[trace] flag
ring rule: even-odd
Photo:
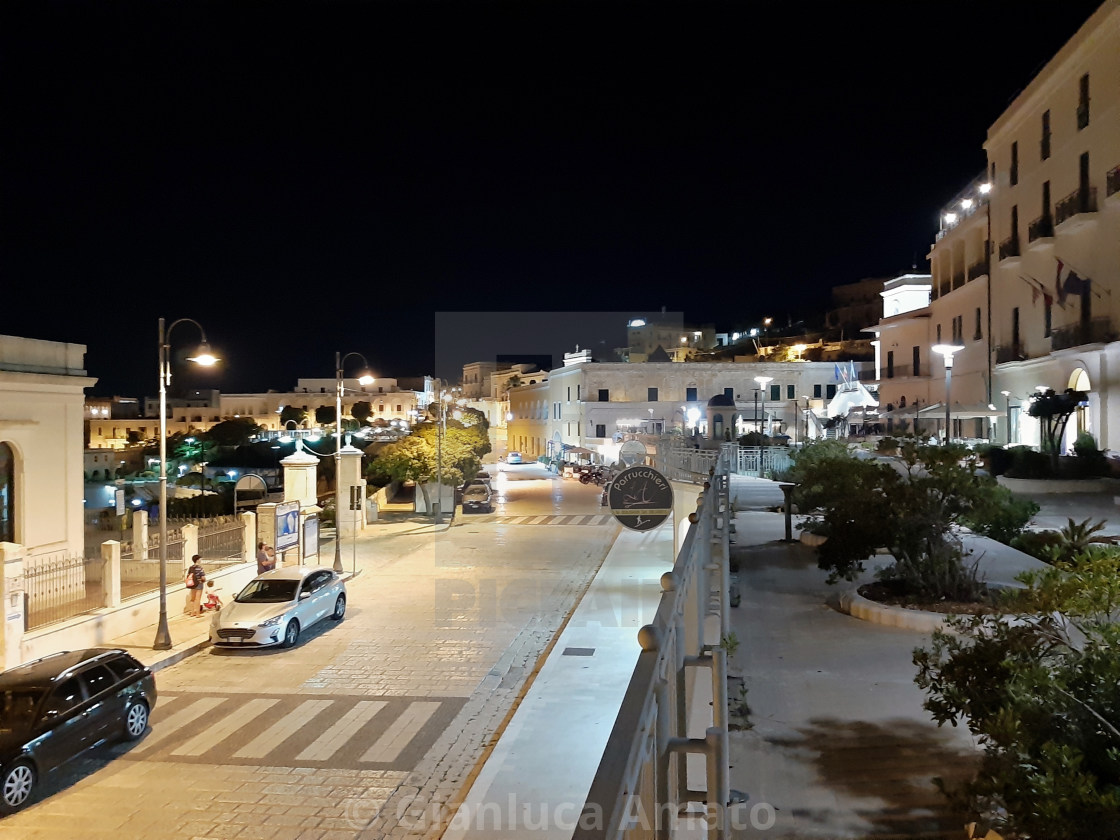
[[[1070,295],[1085,295],[1091,293],[1091,282],[1089,278],[1084,278],[1071,269],[1065,270],[1063,278],[1063,270],[1067,268],[1063,262],[1058,258],[1056,284],[1058,295],[1059,305],[1064,306],[1065,298]]]
[[[1057,272],[1055,280],[1055,285],[1056,297],[1059,307],[1064,309],[1066,293],[1063,288],[1062,283],[1062,272],[1064,265],[1062,261],[1058,258],[1057,263]]]
[[[854,365],[854,360],[849,360],[849,383],[856,382],[858,378]]]
[[[839,367],[838,363],[834,363],[834,381],[838,383],[841,379],[841,371]]]

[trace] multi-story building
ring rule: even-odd
[[[941,229],[931,250],[932,294],[929,310],[930,342],[962,345],[955,358],[950,387],[955,426],[957,404],[1004,408],[1009,421],[994,439],[1039,445],[1038,423],[1017,415],[1030,394],[1039,388],[1084,390],[1090,396],[1066,430],[1065,449],[1082,430],[1093,434],[1102,448],[1120,448],[1120,393],[1110,382],[1120,353],[1120,149],[1120,0],[1107,0],[991,125],[985,144],[988,166],[941,214]],[[945,400],[945,366],[938,360],[933,363],[929,399]]]
[[[468,399],[478,399],[491,395],[491,378],[497,369],[497,362],[485,362],[479,361],[463,365],[462,382],[461,386],[463,396]]]
[[[83,444],[82,437],[84,390],[97,382],[83,370],[86,346],[0,335],[0,541],[22,544],[31,556],[57,552],[80,554],[84,549],[83,482]]]
[[[547,381],[510,390],[510,418],[507,423],[509,448],[521,451],[527,457],[554,456],[573,446],[589,449],[608,462],[616,461],[619,445],[627,435],[647,436],[650,441],[666,433],[711,437],[712,430],[707,427],[707,402],[714,396],[725,397],[733,402],[736,423],[723,431],[732,437],[755,431],[789,435],[794,440],[805,436],[806,409],[821,417],[843,381],[835,362],[732,363],[595,363],[587,351],[565,354],[564,367],[551,371]],[[870,363],[851,363],[857,374]]]
[[[654,354],[662,354],[671,361],[684,362],[698,351],[709,350],[717,346],[715,330],[711,325],[701,326],[686,326],[679,314],[666,313],[663,309],[659,315],[632,318],[627,325],[627,348],[617,352],[622,361],[637,363],[660,360]]]

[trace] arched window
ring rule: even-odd
[[[7,542],[16,542],[15,521],[15,460],[14,453],[8,443],[0,443],[0,541]]]
[[[724,419],[722,413],[717,413],[713,415],[712,421],[713,425],[712,434],[713,439],[718,439],[723,436],[724,428],[723,429]]]

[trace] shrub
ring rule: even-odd
[[[1053,473],[1050,459],[1047,455],[1037,452],[1026,446],[1016,446],[1009,449],[1010,463],[1006,471],[1007,477],[1022,479],[1044,479],[1052,477]]]
[[[1030,520],[1041,508],[1033,500],[1016,497],[1007,488],[994,484],[987,488],[986,492],[979,494],[968,511],[963,514],[960,522],[974,532],[1008,545],[1019,535]]]
[[[888,454],[894,454],[898,449],[898,441],[895,437],[887,436],[880,439],[877,443],[875,448],[877,453]]]

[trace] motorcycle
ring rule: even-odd
[[[592,483],[599,485],[603,483],[604,477],[604,472],[601,467],[588,467],[581,470],[579,477],[580,482],[585,485]]]

